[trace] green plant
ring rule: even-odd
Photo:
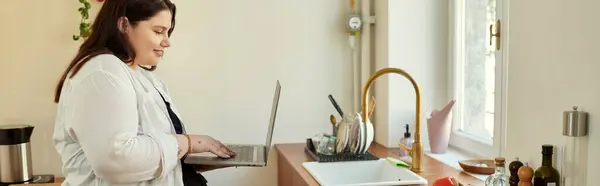
[[[79,35],[73,35],[73,40],[77,41],[81,38],[83,38],[88,37],[91,33],[90,25],[92,24],[86,21],[89,19],[89,11],[91,7],[91,3],[87,0],[79,0],[79,1],[83,6],[78,9],[80,13],[81,17],[79,25]]]

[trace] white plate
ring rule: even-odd
[[[366,130],[365,142],[365,146],[362,153],[366,153],[368,150],[373,141],[374,137],[374,127],[372,123],[371,123],[369,119],[367,119],[366,126],[365,130]]]
[[[365,125],[362,121],[360,113],[358,113],[356,114],[355,125],[359,125],[359,130],[358,144],[358,148],[357,153],[361,153],[364,152],[366,139],[366,132]]]
[[[343,152],[346,147],[348,143],[349,131],[349,127],[347,123],[342,120],[337,124],[339,125],[338,130],[336,136],[336,153]]]

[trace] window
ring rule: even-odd
[[[503,128],[505,101],[505,64],[502,59],[504,54],[506,41],[503,27],[504,21],[499,26],[496,22],[502,18],[502,0],[457,0],[452,2],[452,9],[450,19],[452,35],[451,50],[451,72],[452,88],[451,95],[456,101],[453,113],[453,126],[450,143],[453,146],[481,156],[492,157],[500,155],[503,132]],[[500,37],[491,35],[497,33],[495,28],[501,28]],[[496,38],[502,40],[497,43]]]

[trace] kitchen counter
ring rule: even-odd
[[[277,173],[279,186],[319,186],[318,182],[302,167],[302,162],[313,161],[310,155],[304,150],[305,146],[305,143],[290,143],[286,144],[275,144],[275,149],[277,153],[278,168]],[[432,185],[435,180],[442,177],[450,176],[454,177],[465,186],[480,186],[484,185],[484,182],[469,175],[463,172],[447,165],[424,154],[423,161],[423,172],[418,174],[428,180],[428,185]],[[379,158],[392,157],[398,158],[397,154],[394,153],[400,148],[387,148],[374,142],[370,147],[369,151]]]
[[[55,177],[54,182],[52,183],[35,184],[14,184],[9,186],[61,186],[61,185],[64,180],[64,178],[62,177]]]

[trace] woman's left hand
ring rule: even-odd
[[[198,172],[205,172],[209,171],[223,168],[231,167],[233,166],[228,166],[220,165],[222,166],[212,165],[194,165],[195,170]]]

